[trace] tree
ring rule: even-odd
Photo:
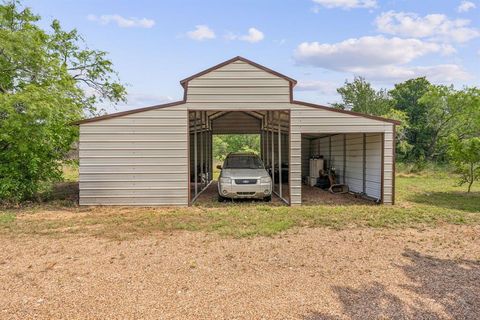
[[[449,145],[449,155],[458,172],[460,173],[461,177],[459,181],[460,185],[468,184],[467,192],[470,192],[474,182],[480,179],[480,137],[471,137],[473,138],[465,139],[453,138]]]
[[[341,95],[342,99],[341,103],[334,104],[334,107],[341,109],[347,109],[358,112],[380,116],[401,121],[401,125],[396,127],[397,154],[401,156],[409,153],[413,147],[407,140],[407,131],[409,127],[408,117],[404,111],[393,109],[393,102],[386,90],[382,89],[377,91],[362,77],[355,77],[353,82],[346,81],[343,87],[337,89],[337,92]]]
[[[353,82],[346,81],[343,87],[337,89],[337,92],[341,95],[342,99],[341,103],[334,104],[334,107],[341,109],[345,109],[357,112],[368,114],[381,116],[384,115],[390,111],[392,107],[391,100],[384,89],[377,91],[371,87],[371,84],[361,77],[355,77]]]
[[[44,183],[50,183],[61,179],[61,165],[72,144],[78,138],[77,128],[69,124],[87,114],[99,114],[95,104],[102,101],[117,102],[125,99],[125,87],[121,85],[110,61],[106,57],[106,52],[88,49],[76,30],[64,31],[57,20],[53,20],[50,31],[42,30],[36,23],[41,19],[28,8],[22,8],[18,0],[0,3],[0,201],[18,201],[31,198],[37,193]]]
[[[408,153],[403,154],[404,158],[417,161],[428,157],[425,150],[427,150],[429,146],[429,141],[430,131],[426,128],[427,122],[427,108],[419,101],[430,88],[430,82],[424,77],[421,78],[411,79],[395,85],[393,89],[389,91],[389,95],[393,98],[393,107],[397,110],[404,112],[407,116],[408,122],[408,127],[405,131],[405,138],[407,143],[412,146]]]
[[[424,151],[427,159],[440,158],[440,159],[446,155],[448,141],[448,137],[454,136],[460,138],[468,138],[480,133],[480,127],[478,124],[480,120],[480,90],[476,88],[465,88],[462,90],[455,90],[452,86],[430,85],[428,91],[419,99],[419,103],[423,105],[425,109],[425,117],[426,121],[423,126],[424,130],[429,135],[425,135],[425,140],[426,146]]]
[[[228,154],[232,152],[248,152],[259,153],[260,149],[260,136],[257,134],[226,134],[222,135],[214,135],[213,140],[214,144],[214,148],[213,152],[214,156],[217,160],[223,161]]]

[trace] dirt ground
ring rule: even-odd
[[[353,228],[339,231],[326,228],[299,228],[278,236],[237,239],[199,232],[160,233],[132,240],[116,241],[90,236],[68,235],[64,237],[40,236],[0,236],[2,247],[0,254],[0,318],[6,319],[219,319],[480,319],[480,226],[464,226],[446,225],[433,229],[387,229]]]
[[[375,202],[355,197],[353,194],[333,194],[325,190],[323,190],[317,187],[311,187],[306,185],[302,185],[302,205],[309,205],[330,204],[334,205],[359,204],[373,204]],[[218,206],[227,205],[233,201],[228,201],[224,204],[218,203],[218,192],[217,181],[213,181],[198,197],[195,202],[196,205],[205,206]],[[279,197],[273,194],[271,204],[274,205],[287,205]],[[289,188],[288,184],[283,184],[283,197],[288,200],[289,196]],[[257,203],[262,202],[259,200],[253,201],[249,199],[242,199],[240,200],[235,200],[232,202],[241,202],[243,203],[248,202]]]

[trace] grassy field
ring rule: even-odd
[[[50,200],[41,204],[31,204],[16,208],[2,208],[0,215],[0,234],[15,236],[39,234],[43,235],[60,236],[70,234],[88,234],[117,239],[140,236],[160,231],[169,232],[180,230],[214,232],[224,235],[237,237],[264,236],[274,235],[295,227],[328,227],[338,229],[355,227],[394,228],[414,227],[419,228],[444,224],[480,224],[480,186],[475,184],[473,190],[469,195],[464,188],[456,185],[456,178],[450,174],[428,171],[421,174],[414,174],[407,172],[398,174],[396,189],[396,204],[392,206],[370,205],[322,205],[295,207],[279,206],[271,206],[267,204],[234,204],[221,207],[161,208],[104,207],[78,207],[76,203],[76,183],[67,182],[58,186],[57,191],[52,193]],[[75,173],[68,172],[70,179],[74,180]]]

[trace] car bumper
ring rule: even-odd
[[[218,191],[220,195],[226,198],[238,199],[243,198],[263,199],[264,198],[270,196],[272,191],[271,184],[268,183],[264,184],[261,183],[244,185],[228,184],[224,184],[218,183]]]

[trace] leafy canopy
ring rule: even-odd
[[[391,100],[384,89],[377,91],[371,87],[371,84],[361,77],[355,77],[353,82],[346,81],[343,87],[338,88],[337,91],[342,97],[342,102],[333,105],[339,109],[346,109],[351,111],[380,116],[384,115],[391,110]]]
[[[125,99],[125,87],[119,82],[111,61],[107,59],[106,52],[88,49],[83,40],[76,30],[64,31],[57,20],[53,21],[49,30],[43,30],[36,23],[41,19],[28,8],[23,8],[17,0],[0,3],[0,201],[12,202],[32,198],[41,188],[43,184],[61,179],[61,165],[78,135],[77,128],[69,124],[87,114],[98,114],[96,104],[103,101],[114,103]]]
[[[228,154],[232,152],[253,152],[259,154],[260,152],[260,135],[256,134],[223,134],[219,135],[213,135],[213,154],[214,158],[222,162]]]
[[[478,137],[471,138],[462,140],[457,138],[452,138],[450,142],[449,155],[458,172],[461,176],[459,181],[460,185],[465,184],[469,185],[467,190],[469,193],[474,182],[480,179],[480,138]]]

